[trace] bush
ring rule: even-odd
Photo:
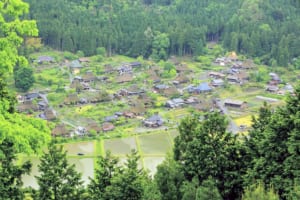
[[[99,55],[103,57],[107,56],[106,55],[106,49],[103,47],[98,47],[96,50],[97,55]]]
[[[74,60],[78,58],[78,57],[70,52],[65,51],[63,54],[64,58],[70,60]]]

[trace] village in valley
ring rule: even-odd
[[[117,63],[111,62],[99,63],[92,61],[92,58],[83,57],[70,61],[66,59],[57,61],[54,57],[45,55],[37,56],[34,60],[36,83],[41,84],[41,88],[36,87],[32,92],[18,95],[19,106],[17,110],[53,122],[52,137],[94,136],[101,135],[108,138],[116,136],[128,135],[151,131],[161,127],[165,129],[176,129],[180,119],[195,112],[209,112],[216,111],[226,114],[230,119],[234,114],[234,118],[243,117],[250,115],[255,115],[253,107],[257,108],[256,103],[264,100],[270,103],[276,103],[281,99],[280,95],[293,92],[293,86],[288,83],[282,85],[281,77],[275,72],[268,72],[269,80],[263,85],[258,83],[257,88],[250,75],[254,76],[258,69],[252,60],[248,59],[240,60],[235,53],[231,52],[226,56],[215,58],[211,64],[211,70],[203,70],[200,63],[196,66],[190,67],[186,62],[180,62],[173,57],[165,65],[169,65],[170,69],[148,61],[138,61],[134,60],[127,62],[121,60]],[[175,76],[168,78],[163,78],[162,73],[172,73],[172,70],[176,70]],[[252,103],[246,90],[251,90],[251,96],[257,99]],[[278,95],[279,99],[262,96],[266,94]],[[250,124],[242,124],[236,123],[241,127],[245,127]],[[236,129],[231,131],[236,133],[242,130]],[[109,134],[115,130],[116,134]],[[229,93],[227,96],[221,93]]]
[[[31,63],[34,69],[35,83],[29,92],[17,94],[18,103],[17,111],[28,115],[46,120],[50,127],[52,136],[58,142],[63,144],[71,161],[83,175],[83,179],[87,184],[88,178],[92,175],[94,159],[99,155],[105,155],[105,151],[110,151],[124,161],[132,149],[136,149],[141,157],[140,165],[149,170],[152,175],[156,172],[156,166],[161,163],[174,144],[173,140],[178,134],[178,127],[182,119],[195,114],[199,114],[199,120],[203,120],[208,112],[219,112],[225,115],[228,121],[228,130],[234,134],[247,134],[251,125],[252,117],[257,115],[258,109],[266,102],[273,107],[283,105],[286,94],[293,94],[293,82],[299,78],[296,73],[290,74],[288,70],[281,72],[282,68],[273,68],[257,64],[252,60],[231,52],[220,55],[201,56],[197,59],[172,57],[166,61],[156,62],[139,58],[135,59],[123,56],[106,57],[99,60],[98,56],[88,57],[81,57],[74,54],[66,56],[64,52],[56,52],[51,51],[35,53],[31,57]],[[36,183],[32,175],[24,178],[25,184],[35,187]],[[32,160],[34,165],[32,174],[35,175],[38,160]]]

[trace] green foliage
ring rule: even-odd
[[[106,51],[104,47],[98,47],[96,50],[97,55],[99,55],[103,57],[107,56],[106,55]]]
[[[132,151],[132,152],[128,157],[127,155],[127,160],[125,164],[125,168],[123,169],[121,173],[111,179],[111,185],[106,188],[106,193],[108,197],[108,199],[125,199],[138,200],[142,198],[144,192],[143,183],[143,179],[145,178],[145,174],[142,170],[138,169],[138,164],[139,156],[138,156],[136,151]]]
[[[154,179],[156,182],[158,186],[159,190],[161,194],[162,200],[167,200],[171,199],[174,200],[181,199],[181,195],[179,191],[181,185],[184,179],[183,174],[180,172],[178,164],[173,160],[171,156],[167,156],[163,163],[157,167],[157,172],[154,177]]]
[[[149,56],[156,60],[166,59],[167,55],[189,55],[196,56],[203,55],[206,51],[206,41],[221,44],[227,49],[246,54],[252,57],[263,57],[262,61],[267,65],[273,57],[280,66],[285,66],[295,57],[299,57],[300,53],[299,46],[300,40],[297,34],[300,29],[298,8],[295,0],[291,1],[278,0],[272,1],[252,1],[232,0],[224,1],[216,0],[206,1],[190,0],[188,4],[181,0],[156,0],[132,1],[128,0],[104,1],[99,2],[95,0],[88,1],[68,0],[54,0],[50,2],[46,0],[28,0],[32,7],[30,16],[38,20],[40,34],[45,44],[60,50],[74,52],[81,50],[87,55],[95,54],[105,56],[103,53],[99,54],[99,48],[104,48],[108,55],[116,53],[128,55],[134,57],[142,56],[148,58]],[[221,55],[222,50],[217,45],[212,51],[214,56]]]
[[[23,2],[20,0],[13,0],[15,1],[0,2],[0,31],[1,29],[0,38],[1,43],[0,48],[0,75],[2,78],[4,74],[11,73],[14,67],[17,63],[22,66],[27,66],[27,60],[22,56],[18,56],[18,48],[22,45],[23,37],[28,36],[37,36],[38,32],[35,21],[31,20],[22,20],[23,16],[28,13],[29,9],[28,4]]]
[[[246,189],[244,194],[242,198],[242,200],[258,200],[256,199],[263,200],[278,200],[280,199],[278,195],[278,194],[275,193],[273,188],[268,189],[270,190],[265,190],[264,185],[260,183],[261,184],[254,185],[249,188]]]
[[[75,171],[75,165],[69,165],[67,158],[62,146],[57,146],[52,142],[48,147],[48,153],[44,153],[40,159],[41,163],[38,166],[39,171],[40,175],[36,177],[39,187],[39,199],[47,199],[51,200],[51,199],[55,200],[57,199],[64,200],[75,199],[73,200],[79,199],[78,200],[82,199],[83,193],[84,192],[83,187],[81,179],[81,174]]]
[[[118,175],[118,173],[120,173],[121,168],[117,166],[118,162],[119,162],[117,158],[113,157],[109,151],[108,150],[105,157],[99,156],[97,161],[97,165],[95,171],[95,178],[90,180],[91,181],[89,185],[88,186],[88,190],[91,199],[107,199],[106,188],[112,184],[111,181],[113,177]]]
[[[213,200],[211,199],[218,200],[222,200],[222,198],[219,192],[217,186],[216,188],[216,183],[210,176],[209,179],[204,181],[203,182],[197,190],[196,192],[196,196],[195,200]]]
[[[176,74],[176,69],[174,65],[168,62],[165,62],[163,65],[163,70],[164,68],[163,74],[162,72],[161,77],[166,78],[173,78],[175,77],[177,73]]]
[[[66,51],[63,53],[65,59],[72,60],[74,60],[78,58],[79,57],[75,55],[70,52]]]
[[[179,127],[179,135],[175,139],[174,155],[177,162],[180,163],[180,168],[184,174],[186,179],[190,181],[196,176],[201,183],[211,177],[216,180],[216,185],[224,198],[235,199],[241,194],[242,189],[241,185],[243,181],[242,176],[245,172],[245,166],[243,156],[245,154],[244,149],[235,136],[230,133],[226,132],[227,123],[224,116],[223,116],[218,113],[208,113],[204,121],[199,122],[199,116],[196,115],[185,119],[181,123]]]
[[[9,139],[4,139],[0,144],[0,189],[1,199],[23,200],[22,199],[24,198],[24,194],[21,187],[22,187],[23,182],[22,181],[22,175],[27,174],[29,174],[31,168],[31,164],[28,160],[21,165],[16,165],[16,154],[17,152],[13,141]]]
[[[168,55],[167,50],[169,48],[170,42],[167,34],[165,33],[161,33],[158,31],[156,32],[154,32],[154,36],[152,44],[152,52],[151,57],[156,61],[162,60],[166,60]]]
[[[84,57],[84,52],[80,50],[79,49],[76,53],[77,56],[80,57]]]
[[[28,91],[31,88],[35,81],[34,78],[33,73],[33,69],[29,67],[18,67],[14,73],[15,84],[16,88],[20,89],[24,92]]]
[[[299,124],[300,96],[300,87],[298,85],[295,91],[295,96],[289,96],[286,102],[286,106],[279,108],[271,115],[269,110],[265,108],[260,111],[259,119],[254,122],[253,131],[249,134],[253,137],[245,143],[246,144],[252,157],[252,163],[249,167],[247,175],[247,182],[249,186],[252,180],[260,180],[267,186],[273,185],[275,190],[279,192],[280,198],[287,198],[288,194],[293,190],[293,186],[300,176],[300,169],[298,164],[300,161],[299,146],[300,142],[299,137],[299,129],[298,122]]]
[[[89,197],[91,199],[134,199],[138,200],[143,199],[161,199],[156,185],[149,179],[144,171],[138,167],[139,156],[138,156],[136,151],[132,151],[132,153],[127,156],[127,160],[124,166],[120,167],[118,159],[112,156],[110,152],[106,152],[106,156],[104,157],[100,156],[98,159],[95,174],[95,179],[91,179],[91,183],[88,185]]]

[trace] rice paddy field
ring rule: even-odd
[[[82,179],[86,185],[89,183],[89,177],[93,178],[95,165],[99,155],[105,155],[105,151],[111,151],[111,153],[119,158],[121,164],[126,163],[126,155],[130,153],[132,149],[137,150],[141,158],[140,161],[140,166],[149,172],[150,175],[154,175],[156,171],[157,166],[162,163],[167,153],[171,151],[173,143],[173,139],[179,134],[176,130],[169,130],[162,133],[157,132],[149,134],[137,135],[125,138],[106,139],[98,141],[97,140],[80,142],[68,143],[63,145],[65,150],[67,151],[68,159],[70,164],[74,164],[78,172],[82,173]],[[38,176],[38,164],[40,163],[39,159],[35,157],[27,158],[23,160],[30,159],[33,165],[31,174],[23,177],[24,187],[30,187],[37,188],[38,185],[34,176]]]

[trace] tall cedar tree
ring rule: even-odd
[[[39,187],[39,199],[56,200],[79,200],[83,199],[83,194],[84,190],[83,187],[83,183],[81,180],[81,174],[75,171],[75,165],[69,165],[68,160],[67,162],[66,152],[64,151],[62,146],[57,146],[52,142],[48,147],[48,152],[44,153],[40,160],[41,162],[38,166],[39,171],[40,175],[36,177]]]
[[[171,156],[167,156],[163,163],[161,164],[157,167],[157,171],[154,177],[154,179],[156,182],[158,186],[159,190],[161,194],[161,199],[164,200],[170,200],[168,199],[176,200],[180,200],[181,198],[180,188],[184,179],[184,177],[182,173],[179,169],[179,165]]]
[[[241,144],[237,141],[237,136],[227,132],[226,130],[227,124],[225,117],[216,112],[207,114],[206,119],[201,122],[199,120],[199,116],[184,119],[179,127],[180,133],[176,140],[174,150],[175,154],[175,158],[179,165],[187,180],[190,181],[194,178],[198,178],[200,184],[209,177],[212,177],[216,181],[216,185],[224,199],[234,199],[241,196],[243,179],[242,178],[246,170],[244,162],[242,158],[245,154],[245,150]]]
[[[28,161],[19,166],[20,165],[15,165],[16,157],[16,149],[14,148],[14,144],[11,140],[6,139],[1,142],[0,147],[0,199],[22,200],[24,197],[24,195],[21,188],[23,183],[21,177],[22,179],[22,175],[27,174],[30,172],[31,167],[31,163]]]
[[[136,151],[133,150],[132,152],[127,158],[124,169],[119,173],[114,176],[111,180],[111,185],[107,187],[106,188],[106,194],[104,199],[112,199],[133,200],[138,200],[142,199],[144,193],[144,189],[143,184],[145,177],[145,172],[141,169],[139,169],[138,165],[139,157]]]
[[[97,163],[97,165],[95,171],[95,178],[90,180],[91,181],[89,185],[88,184],[88,189],[89,195],[92,200],[105,199],[105,194],[106,188],[112,184],[111,181],[113,177],[119,174],[120,174],[121,169],[118,165],[119,160],[117,158],[113,157],[109,151],[107,151],[105,157],[101,156],[99,156]]]
[[[288,195],[293,189],[294,186],[300,178],[300,119],[300,85],[299,85],[295,90],[295,94],[289,96],[284,107],[276,109],[272,116],[266,115],[267,119],[259,119],[259,121],[269,121],[261,133],[263,136],[260,140],[256,141],[255,148],[258,152],[258,156],[253,158],[253,166],[248,170],[246,182],[251,185],[251,181],[260,180],[267,186],[273,185],[275,190],[278,191],[281,198],[286,199]],[[250,140],[251,143],[246,145],[250,147],[255,143]],[[254,131],[260,128],[258,127],[254,127]]]

